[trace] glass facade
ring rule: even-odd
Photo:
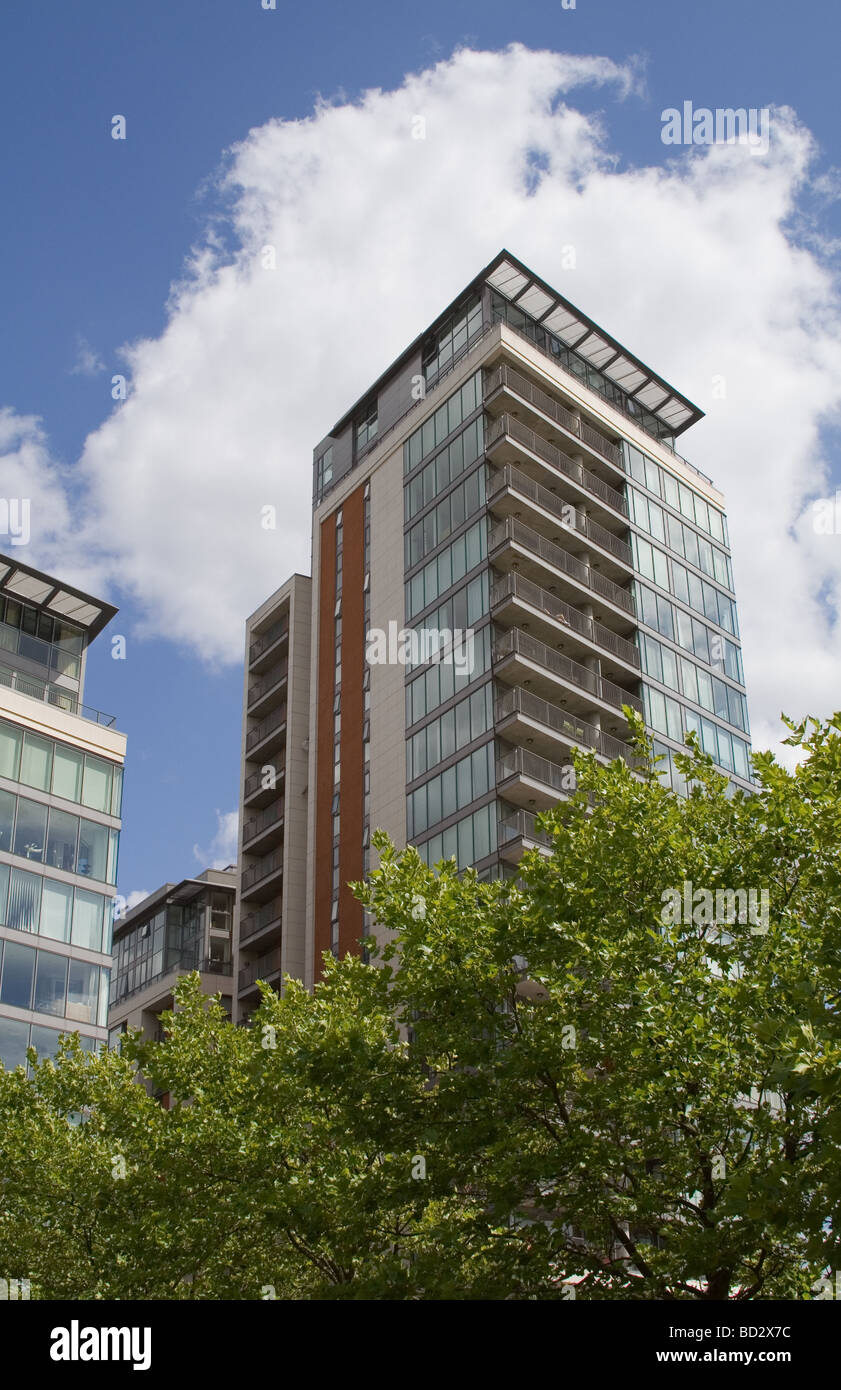
[[[77,803],[90,809],[120,817],[123,775],[121,766],[23,728],[0,718],[0,778],[5,778]]]
[[[451,366],[477,336],[481,335],[483,320],[481,299],[479,295],[473,295],[445,322],[428,342],[423,352],[422,363],[424,376],[428,385]]]
[[[35,800],[0,789],[0,849],[17,857],[113,885],[116,879],[119,832],[105,824],[72,814]]]
[[[80,628],[16,599],[0,596],[0,665],[3,661],[3,653],[24,658],[28,662],[37,663],[50,678],[63,677],[78,683],[81,673],[81,663],[84,646],[84,633]]]
[[[162,902],[156,911],[140,918],[118,934],[114,944],[110,998],[113,1005],[142,990],[156,980],[172,972],[183,973],[198,970],[230,974],[232,959],[232,925],[234,896],[232,892],[209,886],[186,903]]]
[[[688,790],[673,761],[690,730],[730,779],[730,793],[751,783],[749,722],[726,516],[707,494],[702,474],[694,484],[620,435],[607,451],[604,420],[590,422],[570,414],[578,405],[559,385],[553,398],[545,377],[530,384],[518,363],[514,385],[496,366],[489,380],[488,411],[510,412],[522,422],[529,451],[518,458],[517,434],[488,429],[480,372],[444,399],[403,444],[405,621],[416,629],[472,629],[476,662],[469,678],[441,660],[406,671],[406,834],[429,864],[454,854],[460,867],[479,862],[482,872],[511,872],[511,843],[533,826],[535,799],[511,777],[530,777],[558,795],[573,741],[608,757],[631,756],[621,704],[636,701],[654,738],[663,779],[680,796]],[[516,327],[581,381],[671,450],[674,441],[663,422],[545,329],[493,291],[488,299],[491,318]],[[588,541],[611,531],[609,552],[633,570],[625,618],[597,602],[628,582],[625,571],[588,550]],[[589,446],[586,506],[570,487],[582,462],[575,443],[562,439],[537,413],[559,421]],[[540,610],[516,612],[504,629],[491,614],[491,592]],[[495,469],[501,464],[522,470],[526,486],[510,501]],[[555,517],[564,501],[586,517],[574,530],[559,527]],[[494,796],[499,759],[507,769],[505,796]],[[617,528],[616,493],[628,509],[624,529]],[[513,654],[521,666],[510,675],[496,665]],[[571,584],[583,574],[591,604]],[[523,399],[496,401],[501,385]],[[509,553],[522,532],[527,556]],[[430,350],[429,363],[437,370],[444,357]],[[559,548],[568,553],[569,565],[558,566]],[[468,330],[462,316],[458,330],[462,343]],[[499,439],[505,439],[505,454],[494,456]]]

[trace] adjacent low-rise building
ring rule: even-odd
[[[223,870],[207,869],[195,877],[164,885],[118,919],[115,923],[108,1035],[113,1046],[127,1029],[139,1029],[146,1038],[161,1039],[160,1015],[174,1006],[174,988],[180,975],[199,970],[203,989],[208,994],[220,994],[227,1013],[232,1013],[233,951],[233,925],[237,878],[235,866]]]

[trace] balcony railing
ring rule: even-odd
[[[248,702],[250,706],[256,703],[273,687],[286,677],[288,672],[288,659],[284,658],[267,672],[263,677],[253,683],[250,688]]]
[[[551,839],[545,832],[538,829],[536,816],[530,812],[520,810],[512,815],[500,819],[498,823],[498,843],[500,847],[517,839],[524,838],[546,847],[551,847]]]
[[[48,682],[24,675],[15,669],[2,665],[0,669],[0,685],[14,690],[36,700],[47,703],[66,712],[106,727],[112,727],[116,721],[116,717],[80,703],[77,697],[65,689]]]
[[[256,816],[252,816],[251,820],[246,820],[242,828],[242,846],[244,850],[247,844],[272,827],[277,825],[284,817],[284,798],[274,804]]]
[[[632,554],[630,545],[588,517],[582,516],[575,506],[565,502],[550,490],[537,483],[526,474],[512,465],[505,465],[502,469],[493,474],[488,484],[488,503],[492,502],[497,495],[507,488],[534,502],[543,509],[550,512],[565,524],[573,527],[603,549],[608,551],[628,567],[632,569]]]
[[[614,382],[606,377],[587,360],[532,319],[528,319],[528,327],[509,322],[507,314],[494,309],[494,318],[505,323],[507,328],[525,338],[558,365],[564,368],[578,381],[582,381],[636,424],[700,477],[713,486],[712,479],[678,453],[667,435],[662,432],[662,422],[653,423],[656,418],[631,398]],[[574,370],[573,362],[578,362],[580,370]]]
[[[131,988],[123,988],[127,975],[116,975],[112,970],[110,996],[110,1007],[114,1008],[127,999],[150,988],[168,977],[178,977],[194,971],[232,977],[233,971],[232,961],[222,962],[209,958],[190,960],[176,959],[164,969],[144,979]]]
[[[251,841],[263,832],[284,819],[284,799],[281,800],[268,808],[263,812],[245,822],[243,826],[243,849]]]
[[[487,377],[485,385],[485,399],[489,398],[496,390],[503,386],[527,401],[570,433],[575,435],[591,449],[624,471],[624,463],[620,446],[608,440],[595,429],[511,367],[503,365]]]
[[[233,976],[233,965],[231,961],[221,961],[216,958],[209,957],[202,960],[195,968],[204,973],[210,973],[223,976]]]
[[[256,791],[262,787],[264,773],[259,770],[247,777],[244,786],[244,798],[248,798]],[[285,770],[285,760],[279,764],[274,766],[274,777],[276,783],[283,774]],[[267,790],[273,790],[274,788],[270,786],[262,789]]]
[[[621,757],[633,767],[640,761],[628,745],[584,721],[572,717],[567,712],[521,688],[512,688],[497,698],[495,722],[500,723],[513,714],[519,714],[571,740],[591,749],[609,760]]]
[[[258,910],[249,914],[240,921],[240,942],[246,941],[255,935],[273,922],[281,920],[282,901],[280,897],[273,899]]]
[[[241,882],[241,892],[246,892],[253,886],[270,875],[282,869],[283,857],[281,850],[261,859],[258,863],[243,871]]]
[[[274,711],[264,720],[248,732],[246,739],[246,752],[259,745],[271,732],[285,723],[286,719],[286,703],[279,710]]]
[[[247,963],[239,969],[238,986],[240,990],[253,984],[259,979],[267,979],[281,970],[281,949],[277,947],[254,961]]]
[[[517,629],[510,629],[494,641],[493,654],[495,661],[500,661],[511,655],[520,655],[606,703],[620,709],[625,703],[643,715],[643,705],[639,698],[570,658]]]
[[[532,528],[515,519],[507,518],[491,529],[488,540],[489,554],[507,541],[516,543],[556,569],[565,573],[603,598],[636,617],[633,595],[553,542],[547,540]]]
[[[605,505],[624,517],[628,516],[627,503],[623,495],[536,433],[509,415],[504,414],[489,427],[486,437],[486,450],[489,451],[498,440],[506,435],[568,477],[584,490],[596,497]]]
[[[513,776],[520,775],[541,783],[559,793],[569,791],[571,779],[570,774],[571,763],[565,766],[553,762],[522,747],[516,747],[509,750],[497,760],[496,769],[497,782],[501,783]]]
[[[575,608],[538,585],[518,574],[508,574],[495,583],[491,590],[490,603],[492,609],[509,597],[516,597],[556,621],[566,625],[604,649],[639,669],[640,657],[637,647],[630,641],[583,614]]]
[[[253,663],[265,651],[288,632],[289,623],[288,616],[283,616],[264,633],[255,638],[249,648],[249,664]]]

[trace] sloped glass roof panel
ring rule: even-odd
[[[4,587],[8,590],[24,599],[28,599],[36,603],[42,603],[53,592],[55,585],[38,577],[16,570],[11,576],[4,581]]]
[[[683,404],[677,401],[673,401],[660,408],[658,413],[671,425],[677,425],[681,424],[690,417],[691,413]]]
[[[702,412],[633,356],[620,344],[550,286],[504,250],[500,258],[483,277],[488,284],[513,301],[549,332],[619,386],[632,399],[645,406],[673,431],[703,417]]]
[[[517,307],[522,308],[534,318],[540,318],[550,308],[554,301],[553,297],[533,284],[516,300]]]
[[[670,398],[670,393],[655,382],[651,382],[646,386],[634,393],[634,398],[645,406],[651,409],[660,405],[665,401]]]
[[[60,590],[50,601],[46,606],[51,610],[83,626],[88,626],[96,620],[102,613],[102,609],[91,603],[84,601],[75,595]]]
[[[606,342],[596,334],[590,333],[577,347],[577,351],[595,366],[600,367],[611,358],[616,356],[616,350],[614,346]]]
[[[513,266],[510,262],[504,261],[488,278],[488,282],[508,298],[513,299],[528,283],[528,277]]]
[[[648,379],[645,373],[643,372],[625,357],[619,356],[606,370],[606,375],[623,387],[629,393],[634,391]]]

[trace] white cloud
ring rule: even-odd
[[[319,104],[309,120],[268,122],[232,150],[220,186],[231,215],[209,217],[209,233],[171,293],[167,326],[159,339],[138,341],[125,349],[131,395],[87,441],[79,469],[89,485],[88,506],[63,546],[74,574],[87,564],[98,587],[108,570],[130,587],[144,615],[144,630],[188,644],[213,663],[241,659],[244,617],[294,569],[308,570],[312,447],[373,378],[504,244],[710,413],[687,437],[682,450],[727,493],[755,743],[776,743],[779,711],[827,713],[838,704],[836,636],[841,539],[813,536],[810,499],[830,489],[818,426],[837,416],[841,386],[841,313],[819,230],[807,222],[814,143],[790,110],[774,110],[770,154],[757,158],[741,146],[677,149],[664,167],[621,168],[608,132],[616,101],[640,99],[635,66],[515,48],[502,53],[461,52],[387,92],[371,91],[355,103]],[[600,88],[605,107],[601,118],[577,112],[571,100],[583,85]],[[260,529],[261,506],[278,505],[278,531]],[[266,243],[277,247],[277,270],[263,270],[260,252]],[[562,247],[576,247],[576,270],[563,269]],[[726,400],[713,399],[712,377],[725,377]],[[426,139],[410,138],[416,115],[426,122]],[[660,113],[650,107],[651,128],[660,133]],[[817,193],[825,197],[827,176],[817,175]]]
[[[193,847],[193,854],[203,870],[208,867],[220,870],[237,863],[238,847],[238,810],[222,813],[217,809],[215,814],[217,822],[216,831],[208,848],[201,848],[197,843]]]
[[[118,919],[123,917],[141,902],[145,900],[149,895],[149,890],[132,890],[127,895],[117,894],[115,898],[115,915]]]
[[[105,370],[104,362],[83,336],[79,335],[77,339],[75,360],[70,372],[74,375],[82,375],[91,377],[99,374]]]

